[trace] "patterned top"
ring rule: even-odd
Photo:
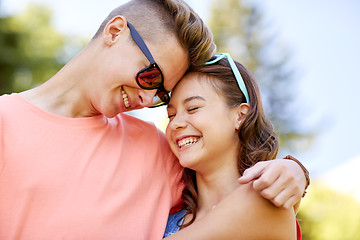
[[[183,223],[185,214],[186,214],[186,209],[184,209],[180,211],[172,214],[170,215],[169,216],[167,223],[166,230],[165,228],[164,238],[169,236],[175,233],[180,230],[180,227],[177,225],[181,225]]]

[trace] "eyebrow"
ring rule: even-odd
[[[202,97],[197,95],[195,96],[194,96],[187,98],[182,102],[185,103],[189,102],[193,100],[200,100],[204,101],[206,100]]]
[[[200,96],[196,95],[197,96],[192,96],[188,98],[186,98],[183,102],[183,104],[187,103],[193,100],[199,100],[206,101],[205,98],[204,98]],[[167,108],[172,107],[174,107],[170,104],[169,103]]]

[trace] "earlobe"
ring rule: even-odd
[[[115,44],[118,39],[118,38],[122,32],[124,32],[127,28],[127,21],[125,17],[119,15],[117,16],[116,16],[109,21],[104,28],[103,33],[103,39],[105,44],[109,46]]]

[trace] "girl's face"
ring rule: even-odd
[[[166,135],[172,150],[178,158],[182,166],[189,168],[201,173],[218,169],[227,163],[232,165],[236,163],[239,139],[236,131],[241,121],[241,114],[239,114],[238,108],[229,108],[226,104],[224,98],[217,93],[212,85],[202,79],[205,77],[195,73],[189,73],[181,80],[172,93],[170,102],[167,109],[169,118],[169,123],[166,130]]]

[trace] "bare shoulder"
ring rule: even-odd
[[[295,214],[292,209],[288,210],[278,208],[262,197],[252,187],[252,183],[240,185],[240,186],[223,200],[209,213],[201,219],[182,230],[169,237],[169,239],[220,240],[235,239],[258,240],[296,240],[296,225]]]
[[[246,230],[249,234],[246,239],[276,239],[278,240],[285,239],[283,240],[296,239],[296,219],[294,211],[291,209],[278,208],[269,201],[265,199],[252,187],[252,183],[250,183],[241,185],[238,189],[234,191],[233,196],[229,196],[229,203],[234,210],[238,209],[238,215],[234,218],[237,222],[237,224],[241,224],[245,226]]]

